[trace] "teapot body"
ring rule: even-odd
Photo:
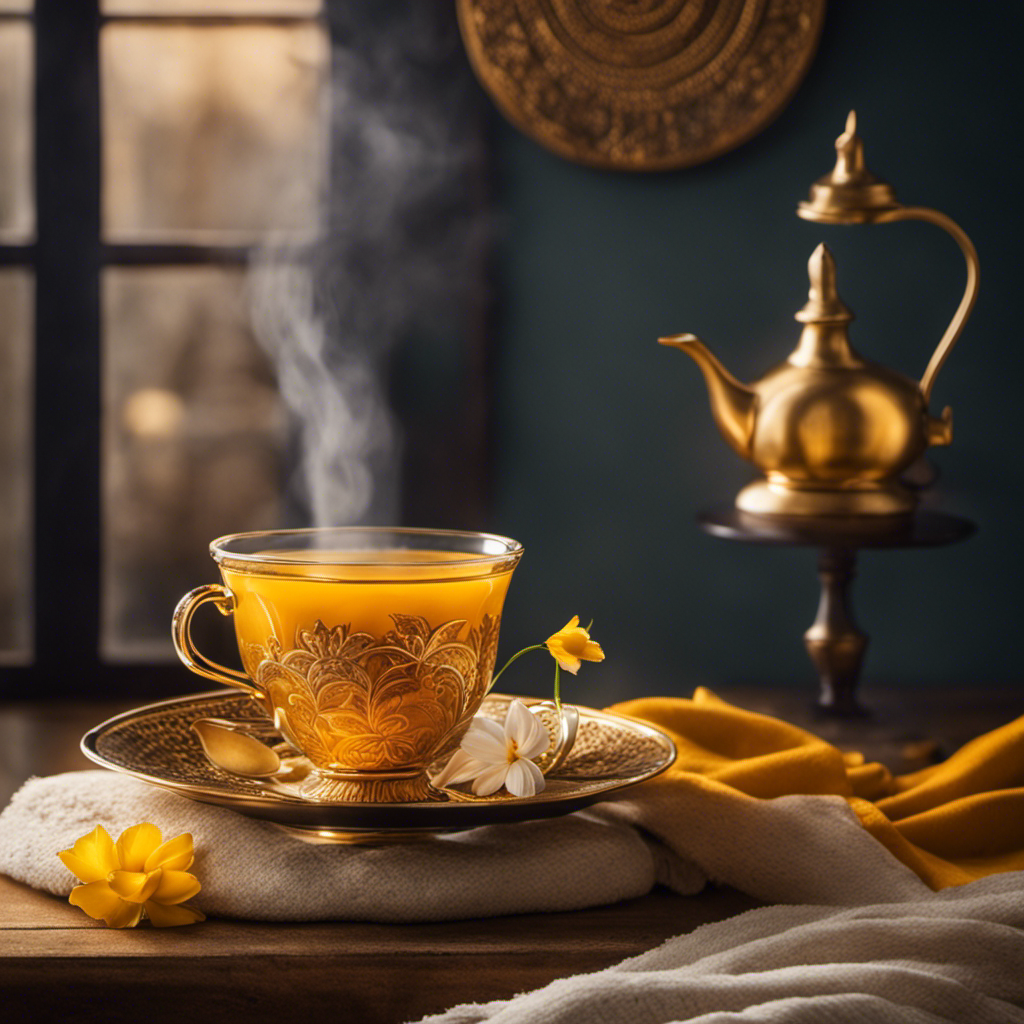
[[[932,444],[950,444],[952,436],[951,412],[946,408],[941,419],[929,415],[927,396],[920,385],[901,374],[860,356],[851,346],[847,329],[852,316],[836,292],[834,260],[825,246],[820,244],[809,259],[810,290],[807,304],[795,316],[804,325],[797,346],[786,360],[750,386],[733,378],[696,336],[686,334],[659,339],[687,353],[700,367],[708,385],[713,415],[729,445],[763,472],[765,476],[742,490],[735,501],[740,510],[759,514],[848,516],[905,514],[912,511],[917,497],[900,482],[900,475]]]
[[[898,475],[924,451],[927,441],[927,415],[920,389],[914,381],[878,365],[833,369],[811,369],[783,363],[752,386],[758,398],[751,443],[750,460],[765,473],[780,475],[794,482],[831,486],[852,480],[871,481]]]
[[[915,499],[899,482],[899,475],[923,453],[928,444],[929,418],[919,384],[880,365],[857,359],[847,366],[811,367],[784,362],[751,386],[756,398],[748,458],[766,477],[740,492],[737,506],[749,512],[793,514],[897,514],[911,510]]]

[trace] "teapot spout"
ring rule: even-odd
[[[710,352],[698,338],[690,333],[658,338],[660,344],[677,348],[689,355],[698,365],[707,383],[713,417],[721,432],[733,449],[746,459],[750,457],[756,406],[756,393],[735,379]]]

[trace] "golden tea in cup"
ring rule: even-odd
[[[217,539],[209,546],[224,582],[197,588],[181,599],[171,628],[179,658],[197,674],[244,689],[259,702],[290,744],[307,756],[315,768],[304,794],[312,798],[337,801],[406,802],[432,798],[426,770],[437,758],[456,746],[489,689],[496,656],[501,613],[510,578],[523,550],[516,541],[490,534],[450,531],[351,527],[237,534]],[[232,616],[244,673],[212,662],[196,649],[188,632],[192,614],[205,601]]]

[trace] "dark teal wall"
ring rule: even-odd
[[[1022,82],[1018,4],[834,1],[812,71],[782,116],[756,139],[721,159],[691,170],[659,174],[602,173],[561,161],[494,116],[501,227],[496,462],[497,500],[492,526],[523,541],[527,550],[510,595],[502,641],[506,651],[544,636],[576,612],[589,619],[609,658],[570,685],[570,697],[591,704],[648,693],[688,693],[696,683],[814,684],[800,638],[815,613],[817,590],[812,552],[753,548],[709,539],[694,525],[697,510],[730,500],[751,473],[716,434],[698,370],[684,355],[656,345],[658,335],[693,330],[740,379],[754,379],[787,355],[799,333],[791,315],[806,301],[806,257],[824,239],[838,260],[840,294],[857,316],[850,336],[862,353],[919,378],[963,291],[963,261],[952,240],[931,226],[822,227],[797,220],[793,210],[814,179],[829,170],[848,109],[857,108],[869,167],[890,180],[905,203],[935,206],[959,222],[978,245],[982,285],[976,312],[937,383],[932,407],[954,406],[954,447],[933,451],[943,475],[934,504],[977,519],[980,533],[965,544],[940,550],[865,554],[853,595],[859,620],[872,637],[864,677],[884,684],[994,683],[1021,687],[1024,670],[1018,642],[1021,503],[1024,499],[1020,278]],[[509,685],[524,692],[547,690],[547,668],[534,664]]]

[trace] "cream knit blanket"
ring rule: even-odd
[[[930,891],[918,877],[864,830],[844,799],[831,796],[790,796],[744,802],[741,811],[703,795],[682,793],[671,805],[658,807],[658,840],[645,825],[651,811],[643,786],[624,792],[619,798],[561,818],[481,828],[416,843],[376,847],[315,846],[299,841],[270,824],[191,800],[111,771],[91,770],[29,780],[0,815],[0,873],[55,894],[68,895],[76,880],[55,855],[101,823],[115,839],[122,830],[144,820],[158,825],[166,839],[186,831],[194,836],[196,860],[192,869],[203,885],[193,903],[207,914],[262,920],[369,920],[385,922],[440,920],[583,908],[643,895],[658,881],[682,893],[697,893],[710,877],[768,902],[850,905],[915,898]]]
[[[203,886],[191,904],[211,915],[262,920],[353,920],[391,922],[433,921],[546,910],[572,910],[642,895],[656,883],[660,852],[631,828],[578,814],[566,818],[479,829],[421,842],[374,847],[310,845],[273,826],[215,806],[202,804],[107,770],[91,770],[29,780],[0,815],[0,873],[53,894],[67,895],[77,881],[55,855],[101,823],[115,840],[122,829],[146,820],[159,826],[165,839],[187,831],[193,835],[197,859],[191,869]],[[703,876],[689,878],[690,892],[703,886]]]

